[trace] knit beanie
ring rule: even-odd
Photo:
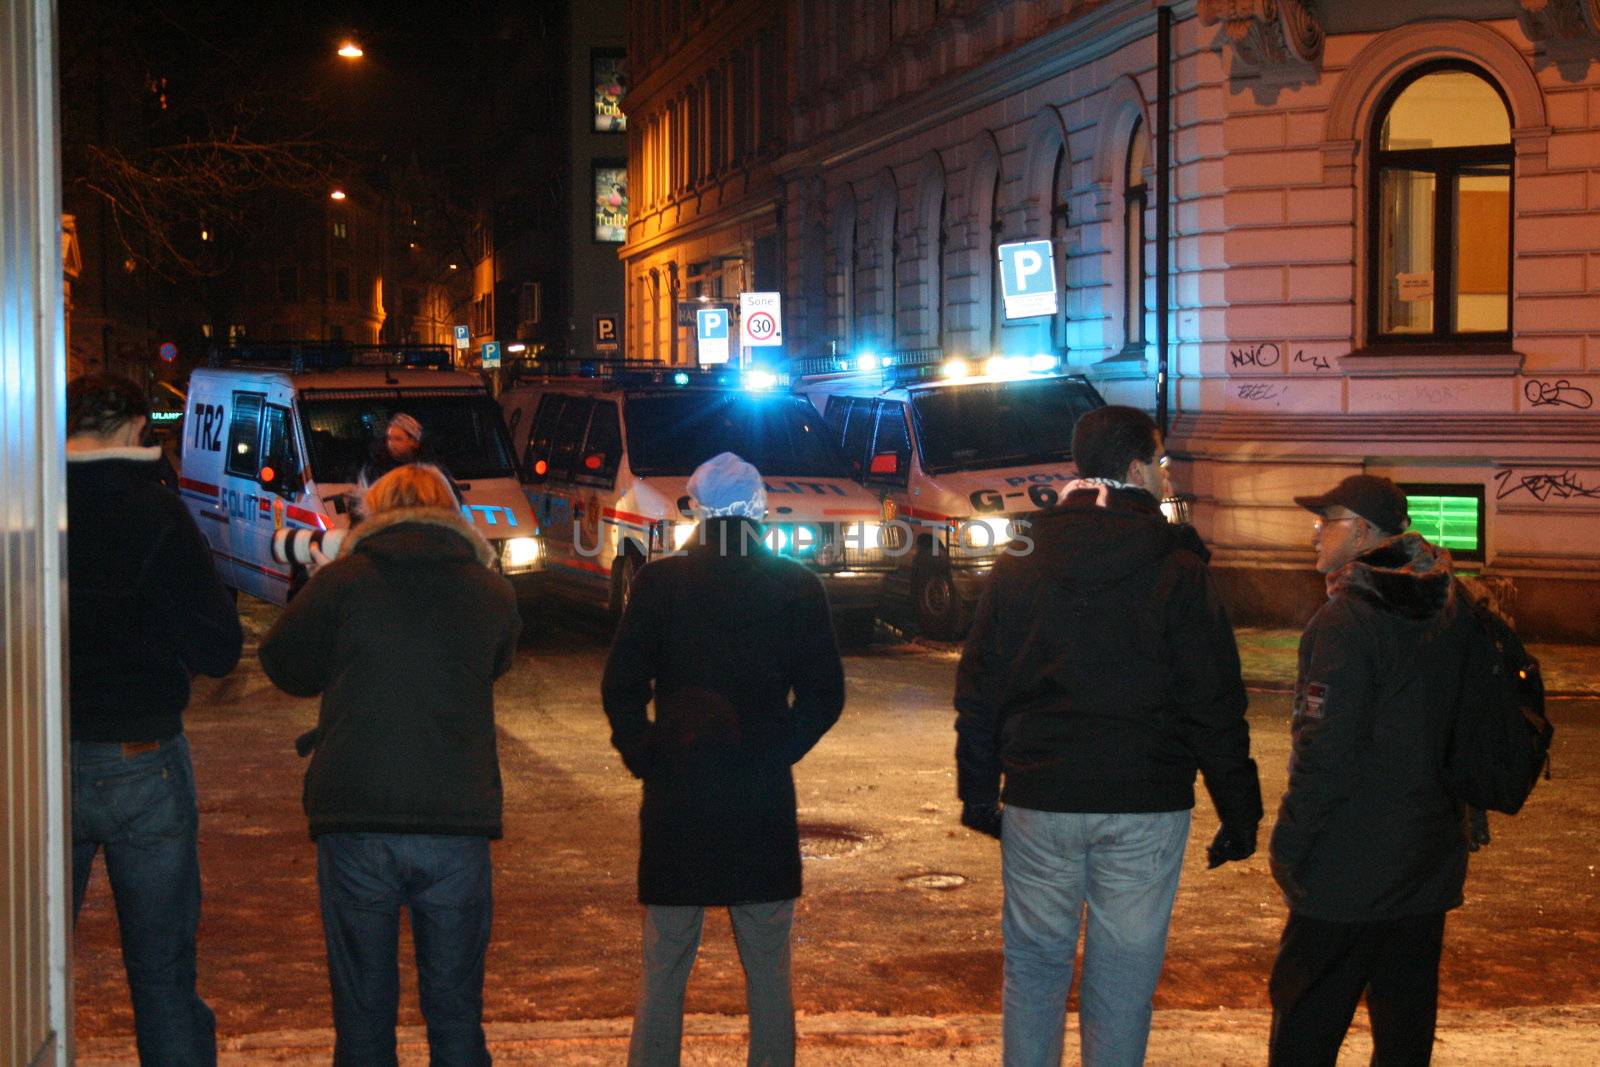
[[[687,489],[702,517],[740,516],[762,521],[767,513],[766,493],[760,472],[752,465],[730,452],[724,452],[700,464],[688,480]]]

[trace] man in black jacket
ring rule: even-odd
[[[1468,850],[1463,806],[1447,795],[1438,764],[1459,692],[1468,620],[1457,608],[1449,555],[1409,532],[1406,498],[1393,481],[1370,475],[1353,475],[1325,494],[1294,499],[1314,514],[1313,543],[1330,598],[1311,621],[1300,643],[1289,782],[1271,838],[1271,867],[1291,909],[1269,985],[1274,1010],[1270,1062],[1281,1067],[1332,1066],[1363,991],[1371,1018],[1375,1064],[1426,1064],[1431,1056],[1445,912],[1462,904]]]
[[[964,825],[1003,838],[1005,978],[1004,985],[1004,1061],[1007,1067],[1059,1065],[1082,907],[1089,907],[1080,998],[1082,1059],[1089,1066],[1141,1064],[1190,822],[1196,770],[1202,774],[1223,823],[1208,853],[1211,867],[1253,855],[1261,809],[1257,771],[1249,753],[1246,699],[1233,632],[1205,568],[1206,551],[1192,528],[1168,524],[1157,501],[1168,492],[1160,433],[1145,412],[1112,405],[1082,415],[1072,445],[1081,478],[1064,486],[1059,505],[1034,517],[1029,531],[1033,550],[1003,553],[985,592],[959,666],[956,692],[959,788]]]
[[[804,566],[768,552],[761,537],[766,495],[757,469],[728,452],[700,465],[687,486],[703,519],[700,541],[685,554],[652,562],[639,572],[606,666],[601,693],[616,747],[629,771],[643,780],[638,898],[645,907],[642,987],[629,1051],[629,1067],[677,1067],[686,984],[697,954],[705,906],[728,906],[747,985],[751,1064],[784,1067],[794,1064],[795,1036],[790,979],[790,928],[802,881],[793,768],[838,719],[844,702],[843,674],[824,587]]]
[[[242,648],[242,631],[232,600],[215,572],[211,553],[181,501],[161,483],[161,448],[139,445],[149,414],[148,402],[133,382],[94,375],[74,380],[68,387],[67,480],[74,917],[82,903],[96,852],[103,850],[116,906],[141,1061],[175,1065],[212,1064],[216,1059],[214,1014],[196,992],[196,933],[202,899],[197,844],[198,811],[190,754],[182,723],[193,672],[222,677],[235,666]]]

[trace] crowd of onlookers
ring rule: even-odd
[[[1170,493],[1161,433],[1144,412],[1112,405],[1081,416],[1072,439],[1078,473],[1054,507],[1030,517],[1032,550],[999,558],[966,641],[954,696],[962,823],[1002,841],[1005,1064],[1058,1065],[1080,931],[1085,942],[1080,995],[1082,1062],[1092,1065],[1142,1064],[1199,775],[1222,821],[1207,854],[1210,868],[1254,854],[1263,810],[1234,635],[1194,529],[1167,521],[1157,503]],[[409,912],[432,1063],[487,1064],[482,990],[492,915],[491,841],[501,836],[502,789],[495,739],[494,682],[511,667],[521,626],[515,594],[461,509],[448,475],[418,457],[419,426],[389,425],[390,458],[364,487],[360,522],[289,603],[259,647],[265,673],[288,694],[321,697],[316,728],[301,739],[339,1064],[395,1064],[400,911]],[[764,549],[765,488],[758,470],[727,452],[702,463],[687,488],[704,528],[693,548],[640,569],[614,636],[599,695],[624,766],[642,781],[639,881],[643,974],[628,1063],[677,1064],[685,993],[707,907],[728,907],[747,980],[750,1064],[791,1065],[796,1052],[789,935],[802,880],[793,768],[840,717],[845,680],[822,583],[806,568]],[[1272,1065],[1332,1065],[1361,996],[1371,1012],[1376,1064],[1426,1064],[1431,1053],[1445,912],[1461,904],[1469,841],[1464,809],[1439,774],[1437,752],[1457,698],[1469,626],[1447,554],[1407,530],[1406,497],[1388,480],[1359,474],[1298,503],[1314,515],[1312,541],[1329,596],[1301,640],[1289,785],[1271,834],[1271,866],[1290,911],[1270,980]],[[89,376],[67,390],[74,915],[82,902],[95,853],[102,851],[116,903],[141,1061],[167,1065],[215,1063],[215,1017],[196,990],[196,933],[200,904],[196,791],[182,723],[192,674],[226,675],[243,644],[236,608],[187,509],[161,480],[160,449],[143,445],[149,406],[132,382]]]

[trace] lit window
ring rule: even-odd
[[[1369,313],[1374,340],[1490,340],[1509,337],[1510,323],[1512,156],[1509,113],[1497,89],[1477,72],[1457,65],[1423,67],[1392,89],[1376,113],[1370,208],[1373,220],[1369,253]]]
[[[1461,484],[1404,484],[1400,487],[1406,495],[1412,529],[1436,546],[1448,549],[1456,560],[1481,561],[1485,559],[1485,521],[1484,490],[1481,485]]]

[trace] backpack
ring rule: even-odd
[[[1515,814],[1520,810],[1547,764],[1554,730],[1545,713],[1545,691],[1537,658],[1531,656],[1511,626],[1495,611],[1475,599],[1459,583],[1455,591],[1463,608],[1467,638],[1455,718],[1446,749],[1443,778],[1452,795],[1473,808]]]

